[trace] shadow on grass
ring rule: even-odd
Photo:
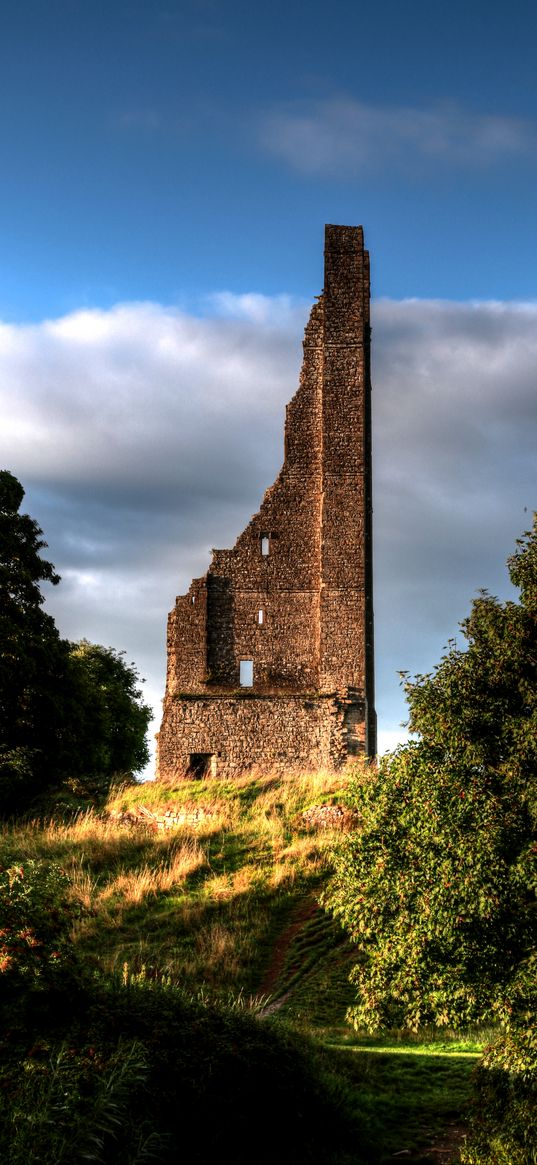
[[[402,1045],[386,1047],[379,1041],[370,1041],[369,1047],[359,1046],[328,1045],[338,1072],[342,1072],[355,1090],[361,1112],[373,1121],[382,1130],[378,1147],[381,1161],[388,1161],[395,1154],[401,1154],[401,1159],[408,1162],[433,1160],[428,1153],[450,1126],[464,1124],[470,1099],[472,1073],[478,1056],[478,1052],[430,1051],[427,1045]]]
[[[83,957],[107,972],[120,970],[125,962],[133,973],[143,971],[150,979],[168,978],[177,983],[188,983],[190,989],[208,991],[211,998],[222,999],[232,991],[259,994],[277,933],[298,903],[302,902],[309,889],[304,878],[274,887],[264,882],[258,866],[250,867],[247,881],[242,884],[243,858],[249,847],[242,837],[212,838],[207,864],[186,875],[179,884],[161,893],[150,893],[138,902],[109,898],[105,909],[97,909],[83,918],[76,934],[76,942]]]

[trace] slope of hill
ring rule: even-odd
[[[288,994],[290,986],[318,973],[327,958],[336,977],[339,964],[344,964],[346,947],[341,930],[316,906],[316,897],[326,876],[337,830],[308,828],[306,811],[319,804],[330,805],[342,796],[341,783],[332,776],[318,775],[281,781],[261,776],[235,783],[187,782],[174,791],[154,784],[127,786],[110,799],[103,815],[87,811],[68,823],[51,822],[38,829],[29,823],[4,839],[4,863],[21,856],[57,861],[69,874],[72,898],[82,907],[73,931],[73,940],[86,959],[107,972],[128,967],[130,973],[168,979],[220,1002],[232,995],[271,997],[273,1002]],[[343,1023],[346,996],[329,1018]],[[167,821],[167,828],[157,829],[155,816]]]
[[[239,782],[184,782],[178,790],[151,784],[119,788],[101,814],[82,812],[72,820],[20,824],[4,830],[0,843],[2,867],[12,870],[20,862],[62,869],[68,876],[70,948],[76,957],[75,988],[42,1009],[43,994],[30,993],[28,1005],[17,1013],[6,996],[12,1031],[4,1048],[8,1067],[3,1092],[11,1097],[10,1124],[27,1130],[38,1155],[29,1157],[28,1137],[17,1143],[11,1126],[9,1161],[69,1161],[77,1159],[67,1130],[53,1157],[42,1146],[59,1126],[78,1130],[81,1159],[133,1163],[148,1160],[174,1161],[178,1127],[168,1117],[173,1095],[181,1093],[181,1137],[189,1144],[204,1111],[210,1109],[218,1125],[190,1150],[193,1161],[205,1162],[218,1150],[226,1161],[272,1160],[277,1144],[280,1161],[377,1163],[404,1149],[406,1160],[448,1161],[449,1157],[422,1153],[459,1114],[465,1098],[475,1047],[459,1042],[405,1046],[399,1041],[363,1041],[345,1025],[345,1012],[353,994],[346,978],[357,953],[318,901],[345,816],[342,781],[327,773],[281,780],[256,774]],[[251,1155],[254,1124],[266,1121],[266,1102],[271,1095],[270,1133]],[[101,1119],[100,1148],[87,1157],[97,1118]],[[126,1140],[117,1129],[128,1126],[135,1131]],[[283,1133],[292,1118],[294,1131]]]

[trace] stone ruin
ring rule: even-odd
[[[303,362],[298,390],[286,410],[284,464],[274,484],[266,492],[260,508],[231,549],[215,550],[207,574],[193,581],[187,594],[178,597],[168,620],[166,689],[158,747],[157,779],[172,783],[183,778],[236,777],[254,768],[274,772],[338,768],[357,755],[376,755],[373,653],[370,329],[369,255],[364,249],[362,227],[328,225],[325,229],[324,291],[312,309],[305,331]]]

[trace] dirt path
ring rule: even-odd
[[[269,996],[269,1002],[257,1014],[260,1019],[267,1018],[275,1013],[285,1004],[292,992],[292,988],[275,995],[284,971],[289,950],[296,937],[307,923],[313,918],[320,908],[314,899],[308,898],[295,907],[288,924],[275,942],[269,964],[259,990],[260,996]],[[394,1153],[390,1159],[411,1165],[455,1165],[460,1159],[460,1150],[467,1130],[464,1125],[454,1123],[450,1125],[438,1135],[433,1144],[420,1150],[417,1154],[406,1148]]]
[[[424,1159],[424,1165],[429,1162],[433,1165],[452,1165],[460,1160],[460,1151],[466,1132],[465,1126],[458,1124],[452,1124],[447,1127],[433,1146],[427,1149]]]
[[[286,958],[290,947],[295,937],[309,920],[315,915],[320,908],[313,899],[309,898],[297,906],[288,925],[281,933],[274,946],[270,963],[259,990],[261,996],[271,996],[278,986],[279,981],[285,966]],[[265,1018],[275,1013],[285,1002],[289,997],[291,991],[286,991],[270,1001],[259,1013],[260,1018]]]

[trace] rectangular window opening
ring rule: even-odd
[[[261,554],[268,557],[270,549],[270,539],[268,535],[262,535],[261,538]]]
[[[253,660],[240,660],[240,685],[246,687],[253,687]]]
[[[264,609],[260,608],[259,610],[258,608],[257,618],[257,622],[259,626],[263,626],[265,623],[265,613]]]

